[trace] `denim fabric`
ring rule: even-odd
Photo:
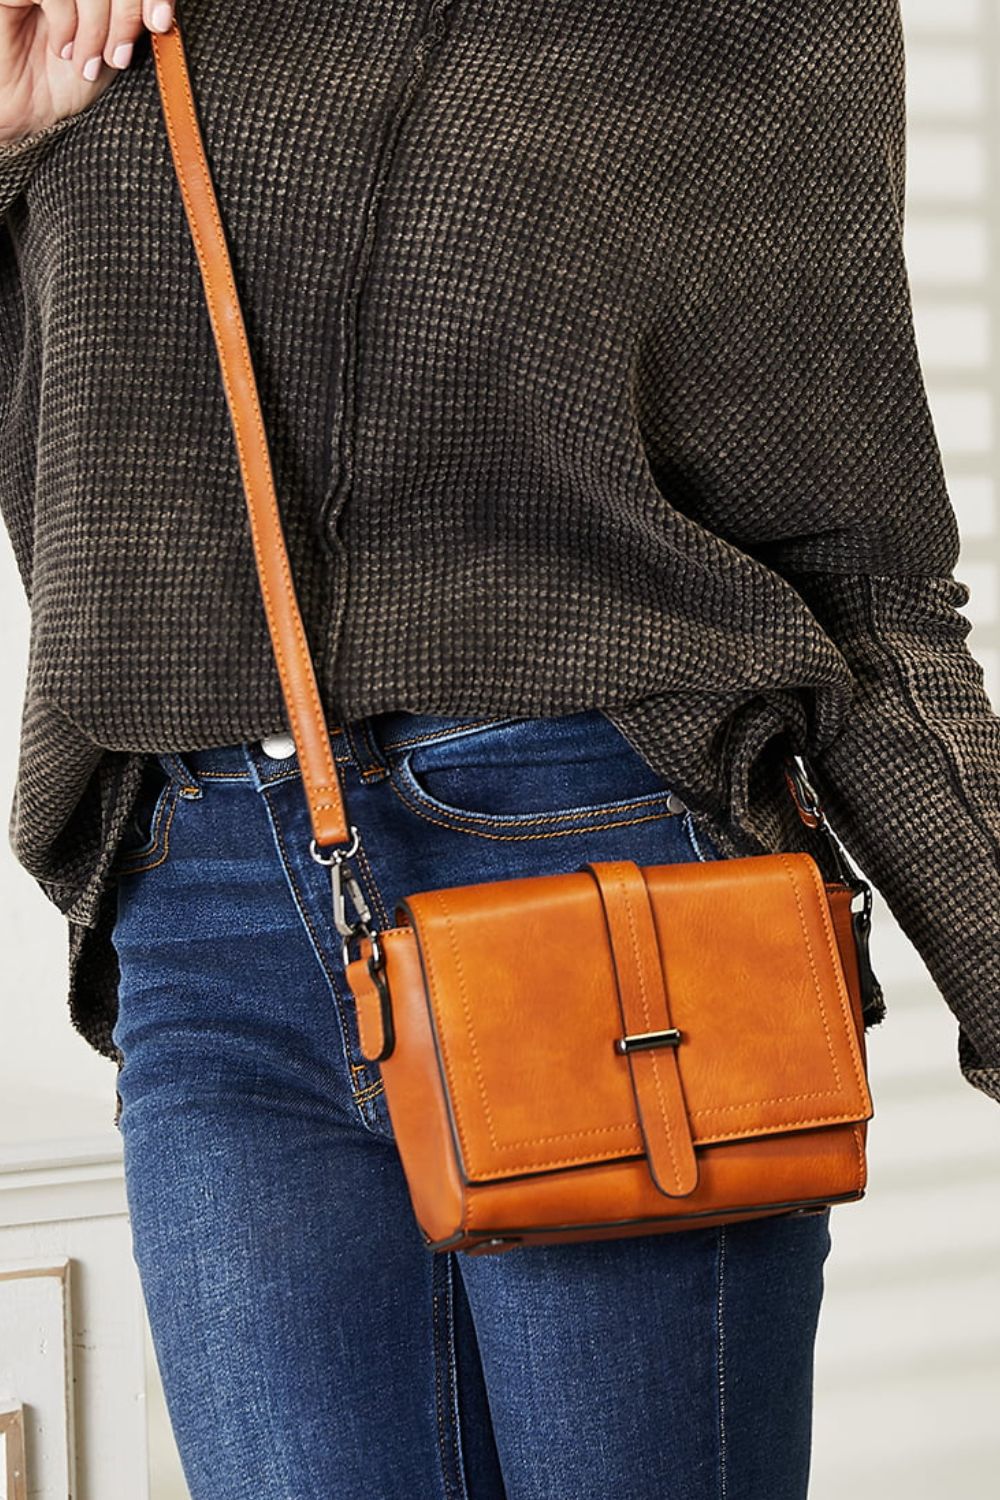
[[[426,1250],[414,1221],[376,1066],[364,1061],[330,910],[329,872],[309,855],[311,833],[295,755],[272,759],[258,741],[149,758],[131,832],[119,855],[115,944],[120,964],[117,1085],[133,1243],[169,1411],[193,1500],[550,1500],[800,1500],[807,1494],[814,1345],[829,1238],[829,1210],[659,1235],[519,1248],[495,1257]],[[545,719],[470,721],[393,712],[336,728],[332,734],[350,818],[362,840],[354,864],[379,924],[389,924],[400,896],[434,886],[575,868],[587,859],[629,856],[644,864],[721,857],[684,806],[598,710]]]

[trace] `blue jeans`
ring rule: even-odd
[[[193,1500],[671,1500],[803,1500],[809,1467],[813,1353],[829,1238],[829,1210],[656,1235],[518,1248],[496,1257],[427,1251],[419,1235],[393,1140],[377,1065],[364,1061],[331,913],[329,872],[309,855],[311,832],[295,754],[269,740],[149,758],[134,825],[119,854],[116,947],[121,964],[117,1088],[134,1250],[171,1420]],[[391,925],[396,900],[421,888],[577,868],[585,859],[633,858],[642,864],[722,857],[692,815],[597,710],[544,719],[464,720],[394,712],[333,729],[349,818],[361,832],[356,868],[379,925]]]

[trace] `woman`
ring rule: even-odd
[[[246,318],[296,580],[371,905],[383,921],[406,891],[627,855],[648,863],[824,847],[796,818],[779,767],[788,747],[807,755],[836,830],[880,888],[961,1022],[960,1062],[971,1083],[1000,1099],[999,725],[965,641],[957,536],[917,361],[902,250],[904,58],[896,0],[653,3],[286,0],[280,7],[181,0],[184,39]],[[536,1247],[493,1258],[426,1254],[413,1221],[375,1066],[362,1058],[257,587],[231,430],[192,246],[165,137],[147,31],[172,24],[169,10],[75,0],[0,6],[0,169],[4,206],[2,504],[33,612],[12,847],[69,920],[72,1021],[97,1051],[115,1060],[133,1240],[173,1425],[193,1497],[356,1495],[574,1500],[620,1495],[791,1499],[807,1493],[813,1346],[830,1210],[674,1234]]]

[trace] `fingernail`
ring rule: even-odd
[[[68,60],[71,59],[73,50],[73,40],[67,42],[61,50],[60,56],[64,59]]]
[[[118,68],[123,69],[127,67],[131,59],[134,44],[130,43],[121,43],[115,48],[112,57],[113,65]]]
[[[152,23],[155,29],[165,32],[170,29],[172,22],[172,6],[165,0],[160,0],[153,8],[152,17]]]
[[[88,59],[83,68],[83,77],[89,81],[95,81],[99,74],[102,63],[102,57],[98,55]]]

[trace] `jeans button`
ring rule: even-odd
[[[263,753],[272,759],[285,759],[295,754],[295,745],[293,737],[288,733],[268,735],[261,739],[260,743]]]

